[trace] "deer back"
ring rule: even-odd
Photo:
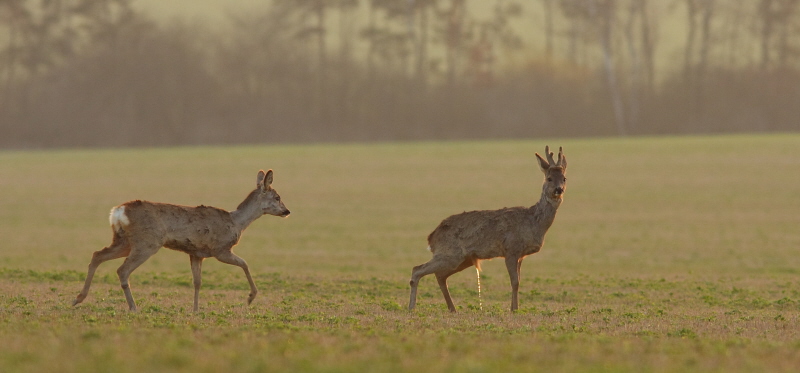
[[[229,212],[214,207],[202,206],[193,207],[143,201],[133,201],[121,205],[129,223],[122,226],[120,234],[133,242],[145,240],[172,249],[203,257],[212,256],[218,251],[228,249],[238,242],[240,233],[233,221]]]
[[[429,235],[428,242],[434,255],[445,255],[456,254],[466,257],[472,257],[478,259],[488,259],[498,257],[504,257],[509,254],[527,255],[537,252],[543,243],[544,233],[533,220],[530,209],[523,207],[514,207],[495,210],[483,210],[466,212],[448,217]]]

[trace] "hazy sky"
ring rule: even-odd
[[[272,2],[268,0],[178,0],[135,0],[134,7],[154,17],[157,21],[166,22],[175,19],[180,19],[194,23],[199,23],[210,29],[227,25],[227,16],[262,12]],[[538,19],[539,10],[526,9],[527,13],[522,17],[512,21],[513,26],[527,45],[528,49],[517,51],[511,55],[505,55],[504,63],[516,64],[511,60],[517,59],[528,60],[531,53],[535,55],[541,53],[543,46],[543,39],[539,30],[543,27]],[[468,0],[469,5],[472,16],[478,18],[487,18],[491,17],[498,2],[502,3],[505,0]],[[338,40],[334,38],[328,45],[335,45]]]
[[[269,2],[264,0],[172,0],[167,1],[159,0],[135,0],[134,7],[143,11],[159,20],[166,21],[173,18],[178,17],[184,18],[191,21],[202,21],[207,20],[213,22],[224,20],[227,15],[232,13],[235,14],[264,9]]]
[[[260,10],[266,8],[270,1],[266,0],[171,0],[167,1],[159,0],[137,0],[133,2],[135,7],[155,16],[160,19],[167,20],[176,16],[180,16],[190,19],[196,18],[201,19],[217,20],[222,19],[228,14],[232,12],[237,13]],[[474,13],[485,13],[489,16],[498,0],[481,0],[479,1],[470,1],[470,7]]]
[[[198,23],[211,30],[227,25],[227,16],[263,12],[269,5],[271,0],[135,0],[134,7],[152,16],[158,21],[165,22],[178,18],[194,23]],[[544,51],[543,21],[538,2],[521,1],[525,6],[525,12],[522,17],[512,20],[511,24],[523,41],[525,48],[504,54],[502,63],[498,64],[498,68],[503,69],[502,65],[513,66],[540,57]],[[673,63],[684,37],[684,33],[681,15],[668,12],[666,8],[666,2],[655,2],[655,8],[660,8],[657,28],[658,49],[656,59],[656,65]],[[479,18],[491,16],[498,1],[503,4],[504,0],[468,0],[472,16]],[[328,45],[335,45],[338,39],[334,38]]]

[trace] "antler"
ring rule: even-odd
[[[549,146],[546,146],[545,151],[548,162],[551,167],[554,166],[559,165],[554,161],[553,157],[554,153],[550,152]],[[559,162],[560,160],[561,155],[559,152]]]
[[[562,147],[559,147],[558,160],[556,164],[556,166],[562,166],[562,161],[564,160],[563,151]]]

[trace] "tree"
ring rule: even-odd
[[[792,48],[789,41],[792,34],[797,25],[792,23],[793,19],[797,12],[800,1],[796,0],[759,0],[757,13],[760,19],[760,44],[761,66],[762,72],[773,66],[772,58],[773,54],[777,54],[778,60],[778,65],[782,67],[786,66],[792,53]],[[778,32],[777,41],[773,40]],[[772,54],[773,49],[778,50]]]
[[[617,5],[616,0],[562,0],[560,4],[564,15],[569,21],[588,25],[590,28],[587,32],[596,36],[596,41],[599,45],[601,50],[603,70],[606,84],[612,107],[615,125],[619,135],[627,135],[628,131],[626,120],[625,108],[615,60],[614,40],[615,26],[617,22]]]
[[[5,26],[8,37],[8,43],[4,49],[0,50],[0,57],[2,57],[2,64],[3,72],[2,76],[3,86],[2,96],[0,103],[3,107],[7,108],[11,107],[12,92],[14,80],[17,78],[17,67],[22,46],[20,44],[21,35],[24,31],[32,22],[32,16],[24,4],[24,0],[8,0],[0,2],[0,25]],[[3,110],[6,115],[10,114],[9,110]]]
[[[709,57],[711,46],[711,26],[716,7],[715,0],[686,0],[689,29],[684,54],[684,81],[694,97],[692,106],[696,114],[704,115],[706,88],[706,79],[709,68]]]
[[[466,15],[466,7],[465,0],[451,0],[449,8],[439,13],[446,19],[443,31],[443,37],[445,46],[446,78],[447,87],[452,90],[456,87],[458,66],[460,58],[463,52],[464,44],[464,30]]]
[[[548,62],[552,61],[554,50],[554,1],[556,0],[542,0],[543,9],[544,15],[544,21],[545,49],[545,57]]]

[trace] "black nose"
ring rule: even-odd
[[[281,215],[281,216],[285,217],[290,215],[290,209],[289,211],[288,209],[284,211]]]
[[[560,187],[559,187],[555,189],[555,194],[558,195],[562,194],[564,191],[564,189]]]

